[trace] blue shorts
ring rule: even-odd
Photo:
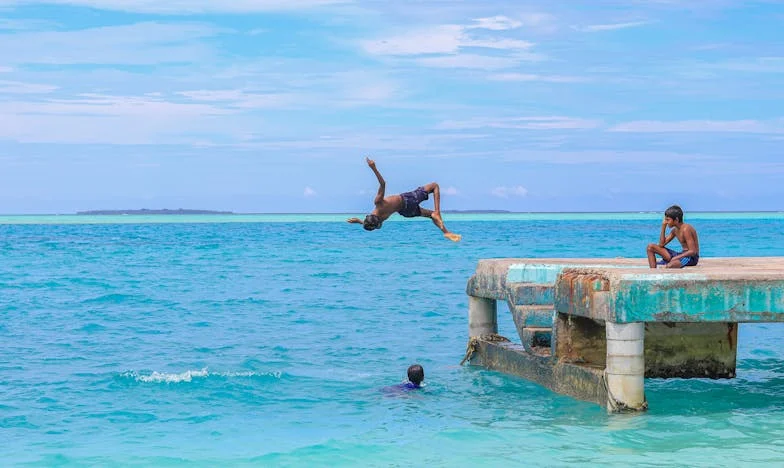
[[[421,216],[421,211],[419,204],[429,198],[429,194],[425,191],[424,187],[419,187],[412,191],[403,193],[400,194],[403,201],[403,207],[397,212],[404,217],[414,217]]]
[[[692,266],[697,266],[699,259],[699,255],[694,255],[696,256],[691,256],[683,257],[679,259],[680,262],[683,267]],[[681,254],[682,252],[675,251],[671,249],[665,247],[669,254],[670,254],[671,258]],[[664,265],[670,262],[663,260],[659,260],[658,264]]]
[[[411,391],[418,390],[422,389],[422,387],[416,385],[411,382],[402,383],[397,385],[385,387],[382,388],[381,391],[388,394],[398,394]]]

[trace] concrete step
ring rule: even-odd
[[[527,351],[534,354],[542,354],[546,351],[548,355],[551,348],[552,332],[552,328],[536,327],[527,327],[522,330],[521,337],[522,344]]]
[[[510,306],[510,311],[513,317],[515,324],[519,330],[526,327],[552,327],[555,315],[554,309],[554,305],[520,306]]]
[[[522,283],[515,283],[510,286],[508,291],[509,295],[509,301],[515,305],[548,305],[554,303],[554,284]]]

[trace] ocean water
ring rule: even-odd
[[[172,465],[241,466],[562,466],[581,464],[620,466],[729,466],[784,465],[784,324],[741,325],[736,380],[648,380],[645,387],[651,410],[640,415],[609,415],[599,406],[558,395],[525,380],[460,364],[467,341],[466,283],[480,258],[509,257],[643,257],[645,245],[658,237],[660,214],[556,215],[454,215],[445,215],[447,226],[464,236],[461,243],[448,242],[427,220],[388,222],[382,230],[370,233],[341,221],[345,216],[145,217],[0,217],[0,464],[28,466],[168,466]],[[688,217],[698,229],[703,256],[784,256],[784,216],[774,213],[709,214]],[[424,366],[426,387],[419,392],[391,396],[380,389],[403,381],[407,366],[416,361]],[[499,305],[500,333],[516,338],[509,311]]]

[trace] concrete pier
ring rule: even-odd
[[[469,336],[472,338],[487,335],[496,334],[498,330],[497,323],[497,304],[496,300],[473,296],[469,296]]]
[[[702,258],[698,266],[677,270],[649,268],[645,259],[501,259],[480,261],[466,288],[469,299],[469,363],[528,378],[556,392],[604,405],[610,411],[641,411],[647,409],[644,387],[645,378],[735,378],[738,324],[753,322],[784,322],[784,257]],[[497,335],[498,326],[497,301],[506,301],[520,340],[517,344]]]
[[[644,324],[639,322],[626,324],[607,322],[605,326],[606,330],[606,367],[605,374],[608,396],[608,407],[612,409],[618,404],[631,409],[643,409],[646,405],[644,390]]]

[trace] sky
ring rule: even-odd
[[[371,156],[386,179],[388,193],[403,192],[432,181],[440,183],[444,210],[577,211],[662,211],[675,202],[687,211],[784,210],[784,0],[509,0],[0,0],[0,214],[65,213],[91,209],[190,208],[266,213],[369,212],[378,185],[364,158]]]

